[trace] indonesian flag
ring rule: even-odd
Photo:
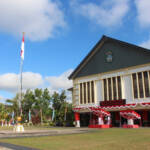
[[[21,59],[24,60],[24,33],[23,35],[21,47]]]

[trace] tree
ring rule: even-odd
[[[15,116],[18,116],[20,112],[19,111],[19,107],[18,102],[19,98],[19,94],[15,94],[17,95],[12,99],[7,99],[6,101],[10,106],[11,111],[13,112],[14,111],[15,112]]]
[[[29,116],[28,117],[29,111],[30,113],[33,109],[35,101],[35,96],[33,92],[29,89],[28,89],[24,95],[22,105],[24,117],[24,120],[28,120]]]
[[[51,110],[50,109],[51,97],[47,88],[45,89],[44,90],[42,96],[42,104],[41,102],[42,111],[45,117],[44,119],[46,119],[48,115],[49,117],[50,115]]]
[[[52,98],[52,104],[53,102],[52,106],[55,111],[55,116],[54,121],[56,125],[63,125],[64,123],[65,109],[65,105],[66,101],[65,103],[66,96],[65,91],[62,91],[60,94],[56,92],[53,93]]]
[[[35,108],[39,110],[40,110],[41,125],[43,122],[43,114],[47,114],[46,113],[50,105],[50,97],[48,89],[44,89],[44,91],[41,89],[35,89],[34,93],[35,95]]]
[[[5,119],[5,113],[6,113],[4,104],[1,104],[0,102],[0,116],[1,120]]]
[[[62,93],[54,92],[51,97],[50,93],[49,95],[49,91],[47,88],[43,90],[44,89],[40,89],[36,88],[35,90],[31,90],[29,89],[24,93],[23,94],[23,98],[21,103],[23,114],[22,118],[24,122],[24,120],[28,120],[29,116],[29,110],[32,114],[32,120],[34,117],[34,121],[37,123],[41,122],[41,124],[52,116],[52,106],[55,111],[55,115],[54,122],[56,125],[63,125],[69,122],[70,118],[72,123],[72,115],[73,117],[72,109],[72,105],[66,102],[66,95],[65,91],[60,92]],[[9,105],[10,106],[2,110],[3,106],[0,106],[0,108],[3,113],[0,114],[2,115],[6,109],[8,113],[7,114],[14,112],[15,112],[15,116],[21,115],[20,114],[20,112],[18,102],[19,98],[19,94],[15,94],[17,95],[12,99],[9,99],[6,101]]]
[[[66,106],[67,109],[66,114],[66,126],[73,126],[74,117],[74,113],[72,109],[72,103],[67,103]]]

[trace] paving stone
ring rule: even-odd
[[[20,146],[12,144],[6,143],[1,143],[0,141],[0,150],[39,150],[39,149],[30,148],[22,146]],[[3,149],[1,149],[1,148],[2,148]]]
[[[97,129],[81,128],[64,128],[66,129],[61,129],[45,130],[29,130],[22,133],[18,133],[11,131],[0,131],[0,138],[10,138],[25,137],[29,137],[44,136],[52,136],[59,135],[72,134],[83,133],[92,132],[96,130]]]
[[[12,149],[4,147],[1,147],[0,145],[0,150],[12,150]]]

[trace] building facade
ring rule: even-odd
[[[73,109],[75,113],[76,125],[78,127],[82,126],[97,127],[101,127],[104,125],[106,126],[103,127],[114,126],[133,125],[135,124],[139,126],[150,126],[150,50],[131,44],[121,41],[105,36],[103,36],[99,42],[95,46],[69,77],[69,79],[73,80],[72,96],[73,100]]]

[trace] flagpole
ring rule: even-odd
[[[22,108],[21,104],[22,100],[22,94],[23,86],[22,82],[23,76],[22,77],[23,67],[24,53],[24,45],[23,46],[21,49],[21,57],[20,70],[20,99],[19,104],[20,116],[22,116]],[[24,37],[25,33],[24,31],[23,34],[23,42],[22,40],[23,43],[21,44],[24,44]]]
[[[20,71],[20,97],[19,106],[20,112],[20,116],[22,116],[22,108],[21,104],[22,100],[22,76],[23,64],[23,60],[21,58]]]
[[[20,112],[18,113],[20,113],[18,117],[17,118],[17,124],[18,125],[14,126],[14,131],[17,132],[24,132],[24,128],[22,124],[21,125],[22,117],[21,119],[22,115],[22,108],[21,104],[23,96],[22,93],[23,88],[22,83],[22,79],[23,79],[22,75],[23,67],[24,53],[24,34],[25,34],[23,31],[23,35],[21,47],[21,54],[19,55],[21,55],[20,70],[20,75],[19,73],[20,77],[19,75],[20,79],[20,87],[19,85],[20,91],[18,100],[19,110]]]

